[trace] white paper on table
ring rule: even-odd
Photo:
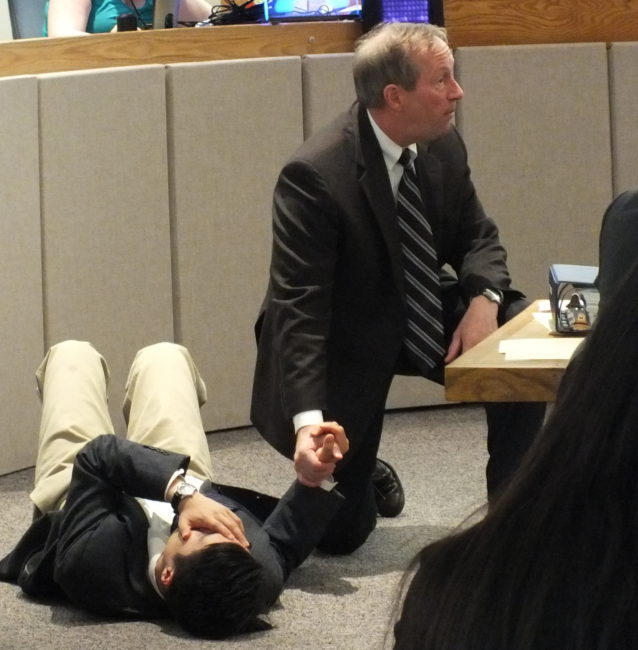
[[[505,354],[505,360],[519,361],[528,360],[570,360],[575,350],[582,341],[582,337],[554,337],[556,338],[524,339],[512,339],[502,340],[499,345],[499,352]]]
[[[553,316],[551,312],[534,312],[533,315],[534,319],[542,325],[548,331],[554,331],[554,325]]]
[[[537,308],[538,312],[550,312],[551,314],[551,308],[549,299],[542,299],[537,301]]]
[[[537,300],[537,311],[533,312],[533,318],[539,323],[548,331],[554,331],[554,326],[553,317],[549,300]]]

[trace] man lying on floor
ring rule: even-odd
[[[32,597],[65,597],[75,605],[100,615],[153,618],[172,615],[189,633],[211,639],[270,627],[260,617],[277,599],[290,572],[309,555],[344,498],[335,490],[326,489],[326,481],[349,446],[342,428],[331,422],[305,452],[304,471],[280,500],[241,488],[213,484],[211,460],[199,410],[206,398],[206,387],[187,349],[167,342],[143,348],[136,356],[125,387],[124,414],[128,426],[127,439],[115,436],[107,405],[108,367],[103,357],[88,343],[68,340],[51,348],[36,373],[43,404],[34,487],[31,497],[39,514],[12,552],[0,562],[0,579],[16,583]]]

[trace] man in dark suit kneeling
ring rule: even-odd
[[[454,59],[444,28],[425,24],[387,23],[370,30],[356,45],[352,68],[358,102],[306,140],[284,165],[273,193],[273,240],[269,284],[256,327],[258,346],[251,414],[253,424],[270,444],[287,457],[303,460],[306,442],[328,421],[337,420],[346,430],[352,449],[334,476],[346,501],[318,545],[323,552],[349,553],[363,544],[376,525],[377,516],[394,517],[401,513],[405,499],[397,471],[377,457],[382,433],[386,398],[395,374],[419,376],[443,383],[445,365],[492,333],[530,303],[513,287],[495,222],[484,212],[472,181],[465,145],[452,121],[463,92],[454,75]],[[488,496],[492,503],[510,479],[544,420],[544,403],[492,403],[486,405],[489,460],[486,470]]]
[[[342,429],[336,423],[328,424],[316,438],[314,466],[304,470],[280,500],[241,488],[213,484],[211,460],[199,410],[206,398],[206,387],[187,349],[169,342],[150,346],[138,352],[128,378],[123,412],[128,426],[127,440],[114,435],[107,405],[108,368],[104,358],[88,343],[69,340],[52,347],[36,373],[43,407],[32,499],[39,514],[12,552],[0,562],[0,579],[16,583],[31,597],[66,597],[75,605],[100,615],[140,618],[173,616],[186,630],[198,636],[216,638],[270,627],[258,617],[276,601],[290,572],[308,556],[322,535],[320,522],[329,523],[344,498],[326,482],[349,445]]]

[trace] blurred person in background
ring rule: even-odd
[[[45,6],[43,36],[60,37],[117,31],[117,17],[122,14],[132,14],[136,16],[139,30],[152,25],[153,19],[154,0],[48,0]],[[182,0],[179,4],[179,21],[194,22],[207,19],[211,12],[211,3],[206,0]]]

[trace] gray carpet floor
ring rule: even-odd
[[[277,608],[269,614],[274,630],[217,642],[193,640],[169,622],[129,622],[98,619],[61,603],[36,603],[24,598],[16,586],[0,583],[0,649],[88,650],[146,648],[174,650],[203,648],[273,650],[301,649],[372,650],[385,647],[400,580],[415,553],[424,545],[451,531],[485,502],[484,470],[486,461],[484,416],[481,407],[450,406],[424,409],[392,412],[387,415],[380,456],[392,464],[401,476],[406,492],[406,508],[396,519],[382,519],[366,544],[349,557],[330,557],[315,553],[293,574]],[[292,464],[272,450],[251,428],[213,433],[208,436],[217,480],[280,495],[292,480]],[[0,505],[3,524],[0,528],[0,555],[11,549],[29,523],[32,510],[28,497],[34,477],[31,469],[0,477]]]

